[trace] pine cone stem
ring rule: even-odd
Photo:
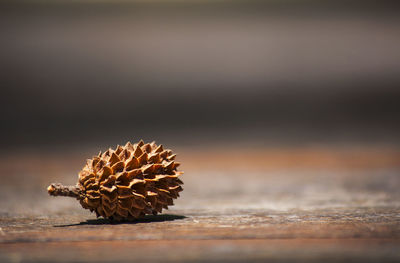
[[[73,197],[79,199],[80,195],[80,190],[78,186],[65,186],[59,183],[52,183],[47,189],[49,194],[53,196],[64,196]]]

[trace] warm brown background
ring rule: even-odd
[[[203,262],[291,261],[316,262],[327,261],[384,262],[399,261],[400,227],[400,113],[400,24],[397,1],[246,1],[192,2],[80,1],[71,3],[64,1],[2,1],[0,8],[0,125],[0,262],[130,262],[134,260],[148,262]],[[111,224],[83,210],[75,200],[48,197],[45,187],[52,182],[74,184],[85,159],[107,147],[141,139],[148,141],[155,140],[176,151],[184,172],[184,191],[174,207],[162,215],[149,217],[129,224]]]

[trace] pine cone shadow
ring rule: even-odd
[[[132,221],[115,221],[107,219],[102,218],[94,219],[90,219],[76,224],[58,225],[53,226],[55,227],[68,227],[72,226],[89,225],[107,225],[128,224],[148,223],[157,222],[163,222],[168,221],[181,220],[187,218],[186,216],[169,214],[163,214],[159,215],[146,215],[145,217]]]

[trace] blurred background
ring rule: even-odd
[[[400,51],[400,21],[398,1],[314,1],[310,0],[228,1],[1,1],[0,22],[1,151],[16,151],[30,149],[64,150],[85,147],[105,148],[130,140],[154,140],[171,145],[195,147],[215,144],[228,145],[267,146],[328,144],[333,145],[382,145],[398,148],[400,140]]]
[[[0,261],[19,262],[131,261],[132,255],[145,262],[164,261],[202,262],[208,259],[213,262],[247,262],[251,259],[290,259],[307,262],[336,261],[368,262],[399,261],[400,155],[400,1],[340,0],[204,0],[70,0],[4,0],[0,4]],[[92,155],[128,141],[136,142],[141,139],[160,143],[177,153],[185,184],[182,196],[169,211],[177,220],[164,222],[162,216],[135,224],[92,226],[104,223],[72,199],[49,197],[45,189],[51,183],[75,184],[79,170]],[[143,239],[154,241],[143,247]]]

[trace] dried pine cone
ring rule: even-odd
[[[125,220],[132,220],[143,216],[146,214],[156,214],[161,212],[163,208],[168,209],[168,205],[173,205],[173,200],[179,196],[179,192],[183,190],[181,186],[184,183],[177,177],[184,173],[176,170],[180,163],[174,161],[176,155],[170,150],[164,150],[162,145],[157,146],[154,142],[145,144],[142,140],[138,143],[133,145],[129,142],[124,146],[119,146],[114,150],[110,149],[87,160],[87,163],[79,174],[79,180],[76,186],[64,186],[60,184],[51,184],[48,188],[48,194],[55,196],[68,196],[78,198],[82,207],[96,213],[97,217],[101,216],[109,219],[118,221]]]

